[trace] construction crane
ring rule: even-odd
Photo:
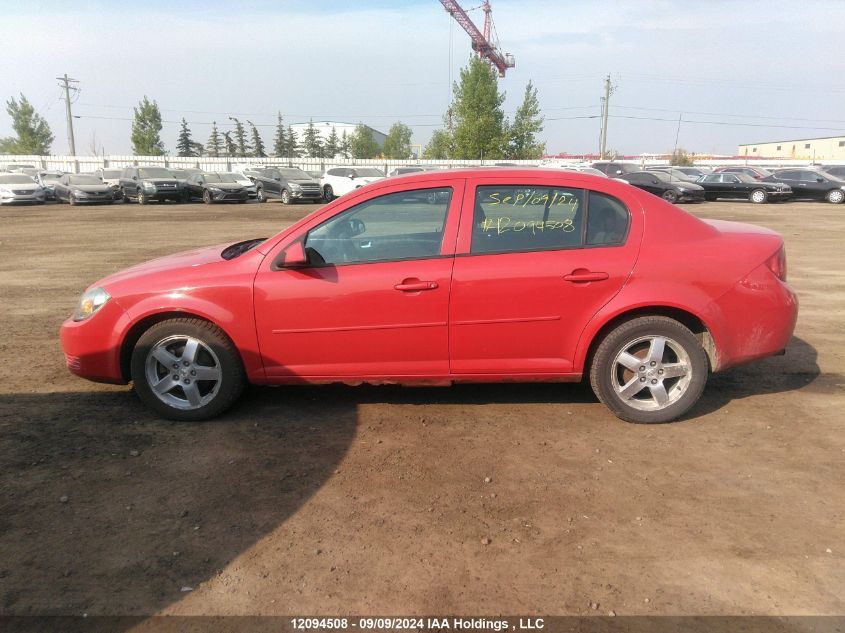
[[[493,31],[492,10],[489,0],[485,0],[480,6],[484,12],[484,29],[482,33],[469,17],[464,9],[455,0],[439,0],[448,12],[470,36],[473,50],[477,52],[481,59],[486,59],[497,68],[500,77],[504,77],[507,69],[515,66],[514,56],[509,53],[503,54],[496,43],[492,39]]]

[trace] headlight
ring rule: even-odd
[[[11,195],[11,190],[10,190],[6,188],[0,187],[0,194]]]
[[[149,181],[143,181],[142,183],[142,187],[146,190],[154,192],[156,191],[156,187],[155,184]]]
[[[72,194],[73,193],[74,197],[81,198],[88,197],[89,194],[87,192],[79,190],[73,190]]]
[[[216,187],[211,187],[207,188],[213,193],[217,194],[219,193],[223,193],[223,192],[220,188]]]
[[[98,287],[87,290],[80,299],[79,304],[73,316],[73,321],[82,321],[88,319],[102,307],[112,297],[103,289]]]
[[[297,191],[301,190],[302,189],[301,185],[300,185],[296,183],[291,183],[290,186],[292,190]]]
[[[687,188],[680,186],[678,186],[677,189],[679,192],[683,192],[687,191]]]

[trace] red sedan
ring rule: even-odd
[[[634,422],[666,422],[681,416],[698,400],[710,373],[784,351],[797,317],[797,299],[787,283],[783,238],[770,230],[739,223],[701,220],[652,195],[619,181],[557,170],[505,169],[421,173],[379,181],[336,200],[271,238],[195,250],[141,264],[100,280],[84,293],[75,314],[62,325],[61,338],[69,370],[91,380],[133,385],[141,399],[160,415],[177,420],[201,420],[220,414],[236,401],[247,382],[266,385],[339,382],[450,384],[454,382],[577,381],[588,375],[597,397],[622,419]]]

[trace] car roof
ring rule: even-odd
[[[606,182],[607,178],[603,178],[584,172],[570,171],[557,168],[527,167],[484,167],[482,168],[465,168],[449,170],[417,172],[399,175],[390,179],[392,183],[407,181],[423,181],[460,179],[477,177],[484,178],[495,177],[505,179],[534,178],[545,175],[552,176],[558,179],[562,178],[583,179],[593,179]]]

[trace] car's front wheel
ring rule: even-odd
[[[226,334],[212,323],[200,319],[178,318],[159,322],[146,331],[137,342],[131,358],[131,374],[136,393],[147,406],[165,418],[186,421],[201,421],[217,416],[230,407],[242,393],[246,381],[243,366],[237,350]]]
[[[334,198],[333,189],[331,185],[325,185],[323,189],[323,198],[325,202],[331,202]]]
[[[667,190],[662,194],[662,198],[667,201],[673,204],[677,202],[679,197],[676,191],[672,190]]]
[[[756,189],[751,192],[749,196],[749,200],[753,203],[758,204],[766,203],[768,199],[768,196],[766,191],[762,189]]]
[[[139,205],[144,205],[148,204],[148,200],[147,196],[143,190],[141,189],[140,188],[137,192],[137,198]]]
[[[257,189],[256,196],[258,202],[260,203],[264,203],[267,199],[264,194],[263,188],[262,187],[258,187]]]
[[[699,399],[708,378],[709,366],[705,351],[695,335],[685,326],[671,318],[659,316],[647,316],[633,319],[620,325],[606,336],[597,347],[590,370],[590,381],[596,396],[616,415],[626,421],[637,423],[662,423],[674,420],[686,413]]]
[[[833,189],[827,193],[826,198],[828,202],[834,204],[838,204],[842,203],[845,198],[845,192],[839,189]]]
[[[213,200],[209,190],[205,189],[203,192],[202,198],[204,203],[207,204],[212,204]]]
[[[282,189],[281,195],[280,196],[282,204],[287,205],[291,204],[292,199],[291,196],[290,192],[286,189]]]

